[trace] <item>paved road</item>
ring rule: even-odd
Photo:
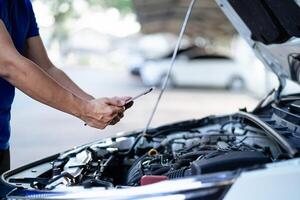
[[[85,127],[81,121],[73,117],[40,104],[29,98],[20,92],[17,92],[12,114],[12,132],[11,143],[12,165],[13,168],[68,149],[72,147],[90,142],[95,140],[113,135],[121,131],[127,131],[144,127],[147,119],[154,104],[154,100],[158,96],[156,91],[136,102],[134,106],[126,114],[125,119],[115,126],[102,131],[87,127]],[[177,89],[167,91],[163,98],[153,122],[153,126],[176,121],[194,118],[200,118],[212,114],[223,114],[237,111],[241,107],[253,108],[258,101],[244,94],[226,92],[221,90]],[[95,96],[99,97],[104,96],[129,95],[133,96],[144,90],[139,81],[132,78],[125,71],[119,70],[114,71],[73,69],[66,71],[78,84]]]

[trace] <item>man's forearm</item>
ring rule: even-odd
[[[87,100],[91,100],[95,98],[85,92],[79,87],[62,71],[54,66],[47,54],[46,50],[40,37],[41,36],[38,36],[27,39],[27,43],[25,53],[25,57],[28,57],[27,58],[35,63],[57,82],[63,87],[68,90],[75,95]]]
[[[2,77],[28,95],[33,98],[45,104],[67,113],[71,114],[80,118],[84,111],[84,106],[87,105],[85,100],[73,94],[59,84],[35,64],[29,60],[21,56],[17,56],[14,60],[8,63],[3,69],[5,69],[5,73],[3,73]]]
[[[95,98],[85,92],[77,85],[61,70],[53,66],[46,71],[49,75],[50,76],[57,81],[60,85],[74,94],[84,99],[89,100],[91,100]]]

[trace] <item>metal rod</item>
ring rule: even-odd
[[[188,21],[192,12],[192,10],[196,0],[191,0],[191,2],[188,9],[182,26],[180,32],[179,37],[176,44],[171,61],[167,74],[165,78],[162,86],[158,97],[156,101],[155,105],[152,111],[149,119],[143,132],[144,136],[146,134],[150,126],[154,116],[156,112],[160,101],[167,87],[169,81],[170,75],[174,66],[178,51],[180,47],[182,39],[184,35]]]

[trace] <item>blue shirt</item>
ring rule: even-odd
[[[25,50],[26,40],[31,37],[39,35],[39,30],[36,21],[31,2],[30,0],[0,0],[0,18],[3,22],[13,41],[15,46],[19,53],[23,55]],[[0,78],[0,149],[5,149],[9,148],[10,126],[10,112],[15,93],[15,89],[13,85],[4,80],[5,79]]]

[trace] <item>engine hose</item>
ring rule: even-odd
[[[90,180],[86,180],[81,184],[85,187],[84,188],[101,187],[103,187],[110,188],[115,186],[110,182],[97,179],[88,179]]]
[[[164,167],[163,167],[154,171],[152,171],[152,175],[161,175],[168,172],[171,168],[170,166],[166,166]]]
[[[196,159],[200,156],[205,154],[206,156],[206,154],[214,152],[215,151],[208,150],[204,151],[206,150],[203,151],[191,152],[183,154],[178,158],[181,159]]]
[[[190,175],[190,169],[186,167],[187,168],[182,168],[177,170],[171,171],[165,174],[169,179],[173,179],[185,177],[189,175]]]
[[[180,159],[182,160],[178,160],[173,166],[174,169],[176,170],[182,167],[183,166],[189,166],[191,161],[190,159]]]

